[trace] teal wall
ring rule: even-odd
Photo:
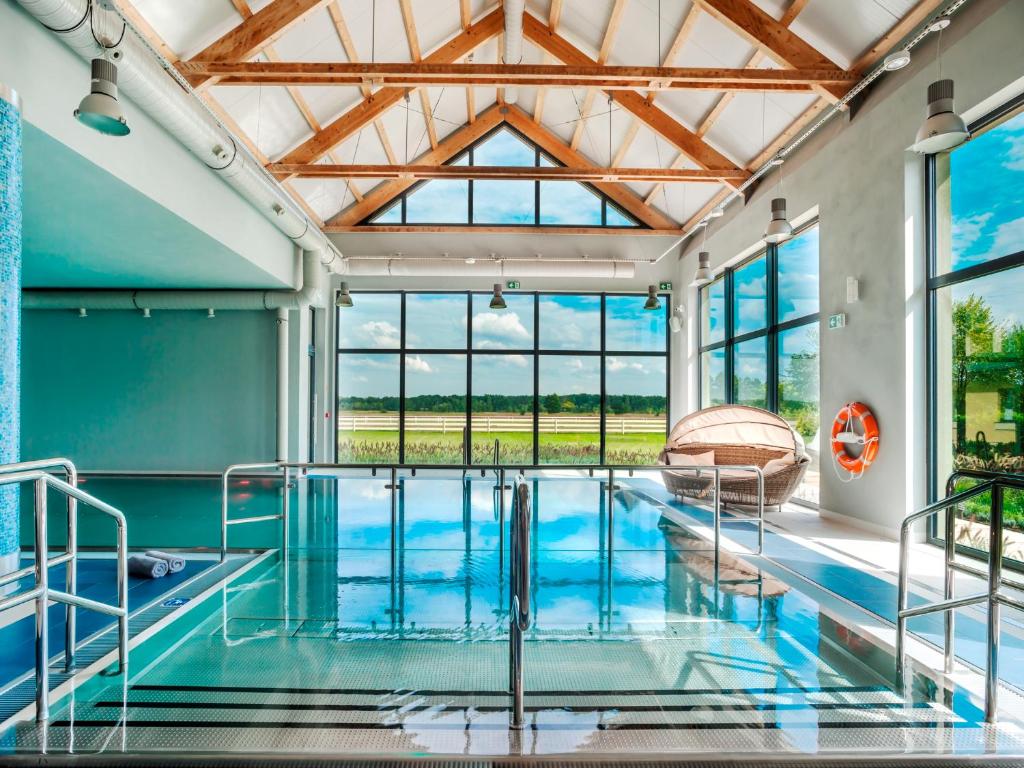
[[[142,470],[221,470],[232,462],[273,460],[275,452],[276,322],[272,312],[222,311],[213,319],[198,311],[155,312],[147,320],[139,312],[93,311],[85,319],[70,311],[26,310],[23,314],[22,372],[22,458],[68,456],[82,469]]]

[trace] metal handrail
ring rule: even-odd
[[[271,462],[234,464],[226,468],[222,475],[221,524],[220,555],[220,562],[225,561],[228,547],[227,535],[229,526],[258,522],[277,519],[281,519],[283,531],[282,552],[286,555],[288,536],[288,515],[289,495],[288,491],[289,477],[289,465],[285,462]],[[229,519],[228,515],[229,507],[229,481],[231,475],[240,472],[248,472],[266,469],[282,469],[284,483],[281,513],[274,515],[265,515],[242,518]]]
[[[66,592],[74,595],[77,591],[77,499],[69,495],[67,499],[67,532],[66,553],[70,556],[66,562],[65,571]],[[49,458],[0,466],[0,476],[21,471],[63,469],[69,484],[77,488],[79,473],[72,460],[62,457]],[[67,604],[65,619],[65,671],[70,671],[74,668],[76,645],[76,605]],[[25,577],[34,573],[34,565],[20,571]],[[0,580],[0,585],[8,583],[12,580],[10,573]],[[23,578],[17,575],[16,579]]]
[[[81,607],[118,618],[118,674],[126,674],[128,659],[127,556],[127,536],[125,516],[119,510],[45,471],[41,467],[64,467],[70,479],[77,480],[77,473],[71,461],[62,459],[16,463],[0,467],[0,486],[33,482],[34,488],[35,566],[10,573],[0,578],[0,587],[34,573],[34,586],[0,599],[0,611],[35,600],[35,648],[36,720],[44,723],[49,717],[49,632],[48,605],[50,601],[59,602],[71,607]],[[73,590],[59,591],[49,587],[49,568],[60,563],[75,564],[77,559],[77,504],[69,505],[69,549],[57,557],[50,558],[47,537],[47,488],[52,488],[77,502],[81,502],[113,518],[117,527],[117,570],[118,604],[114,606],[78,596]],[[75,639],[72,633],[66,647],[66,657],[74,661]]]
[[[523,728],[524,708],[523,671],[524,633],[530,626],[530,556],[531,515],[532,511],[529,486],[521,473],[514,481],[511,517],[511,529],[510,596],[510,691],[513,699],[511,727],[517,730]]]
[[[953,671],[955,658],[954,637],[954,610],[983,602],[988,604],[986,672],[985,677],[985,721],[993,724],[997,720],[998,698],[998,664],[1001,617],[1001,606],[1024,607],[1018,600],[1002,594],[999,589],[1006,584],[1002,578],[1003,542],[1003,491],[1007,488],[1024,490],[1024,476],[971,470],[961,470],[950,474],[946,486],[947,496],[904,518],[900,528],[895,661],[897,681],[900,686],[906,686],[906,624],[908,619],[937,612],[944,612],[944,670],[948,674]],[[909,572],[909,536],[913,523],[949,509],[945,520],[944,599],[911,608],[907,607]],[[990,492],[989,553],[987,570],[972,568],[955,561],[955,528],[956,510],[964,501]],[[988,580],[985,592],[960,598],[955,598],[955,575],[958,571]],[[954,494],[956,480],[963,478],[979,479],[979,485]]]

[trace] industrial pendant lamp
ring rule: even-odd
[[[690,285],[699,288],[712,281],[713,277],[710,265],[710,253],[705,250],[701,250],[698,255],[698,268]],[[710,219],[706,219],[703,223],[704,228],[701,249],[706,248],[707,235],[710,224]]]
[[[771,219],[766,229],[764,236],[764,240],[769,243],[775,244],[783,242],[791,237],[793,232],[792,225],[788,222],[786,212],[786,199],[780,197],[772,200],[771,205]]]
[[[963,118],[954,110],[954,81],[950,79],[941,79],[929,85],[927,95],[928,102],[925,122],[918,131],[912,149],[919,154],[931,154],[951,149],[965,142],[971,136]]]
[[[649,285],[648,290],[648,295],[644,305],[644,310],[657,310],[661,308],[661,304],[656,293],[657,287],[654,285]]]
[[[698,255],[699,264],[691,284],[692,287],[700,287],[712,281],[713,277],[710,265],[710,254],[706,251],[701,251]]]
[[[506,309],[507,307],[506,303],[502,295],[502,288],[500,283],[493,284],[493,294],[489,306],[492,309]]]
[[[340,283],[338,294],[335,302],[337,307],[345,308],[349,308],[353,307],[353,301],[348,286],[347,282]]]
[[[950,16],[942,15],[933,20],[927,30],[938,34],[936,49],[937,80],[929,85],[927,92],[926,119],[917,133],[911,149],[920,154],[931,154],[955,148],[971,137],[964,120],[954,109],[954,83],[952,79],[942,78],[942,63],[941,32],[950,25]]]
[[[104,59],[96,58],[91,61],[91,78],[90,93],[81,101],[79,106],[74,112],[74,116],[82,123],[106,135],[119,136],[129,135],[130,130],[118,100],[117,73],[116,65]]]

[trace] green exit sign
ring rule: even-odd
[[[672,291],[672,282],[661,282],[659,285],[659,290],[666,291]]]
[[[511,280],[506,282],[506,288],[511,290],[520,289],[520,281]]]

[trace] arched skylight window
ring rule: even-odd
[[[617,207],[605,196],[588,184],[574,181],[432,179],[420,182],[367,218],[365,224],[445,225],[557,226],[639,228],[642,224]],[[460,165],[524,167],[553,167],[558,165],[534,144],[507,126],[500,126],[447,164]]]

